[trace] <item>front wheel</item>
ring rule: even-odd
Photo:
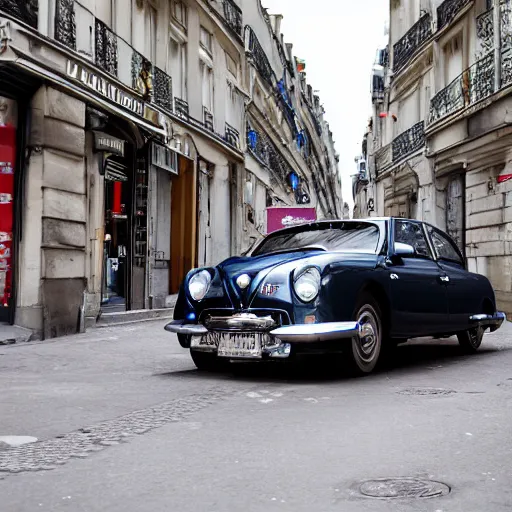
[[[349,356],[352,370],[359,374],[369,374],[374,370],[379,360],[382,346],[382,320],[381,311],[378,302],[370,295],[364,295],[360,299],[356,308],[355,318],[361,327],[361,336],[352,339],[350,354]]]
[[[202,371],[208,371],[210,372],[219,371],[226,367],[226,361],[219,359],[215,353],[202,352],[193,350],[190,350],[190,354],[193,361],[197,368]]]
[[[477,327],[461,332],[457,336],[459,344],[464,351],[469,354],[474,353],[478,350],[481,344],[483,339],[484,331],[483,327]]]

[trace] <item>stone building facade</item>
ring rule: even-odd
[[[391,0],[390,5],[389,45],[380,52],[389,56],[374,67],[372,79],[373,117],[365,138],[368,150],[362,157],[368,164],[368,172],[353,184],[361,216],[369,214],[362,199],[363,193],[372,197],[376,215],[395,215],[419,218],[438,226],[450,234],[466,256],[469,270],[488,276],[495,289],[499,308],[512,315],[512,222],[510,196],[512,192],[512,163],[510,153],[511,122],[508,115],[512,89],[511,57],[512,45],[512,2],[508,0],[469,0],[419,1]]]
[[[170,307],[185,273],[197,266],[210,265],[242,250],[266,231],[264,209],[273,204],[315,207],[318,219],[341,216],[341,188],[333,142],[317,98],[310,94],[303,74],[297,72],[290,46],[283,43],[277,17],[271,18],[256,0],[34,0],[23,2],[0,0],[0,219],[0,320],[26,327],[45,338],[81,331],[105,315]],[[304,136],[318,126],[314,135]]]

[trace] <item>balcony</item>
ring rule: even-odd
[[[437,9],[437,26],[438,30],[440,30],[451,23],[462,9],[471,3],[474,0],[445,0]]]
[[[225,129],[225,138],[226,142],[237,149],[240,149],[240,135],[238,131],[226,122]]]
[[[280,180],[284,184],[288,175],[293,171],[267,135],[256,131],[247,124],[247,145],[249,152],[253,154],[253,156],[270,169]]]
[[[203,121],[204,127],[208,130],[212,132],[214,132],[214,117],[212,113],[205,107],[203,107]]]
[[[247,51],[249,52],[253,62],[260,75],[270,88],[272,89],[276,81],[274,72],[266,55],[256,35],[250,26],[248,30]]]
[[[0,0],[0,10],[35,29],[38,27],[38,0]]]
[[[428,12],[417,22],[410,29],[393,47],[393,53],[394,57],[393,68],[395,73],[402,69],[411,59],[420,47],[432,36],[431,16]]]
[[[392,142],[392,158],[393,162],[398,161],[415,152],[425,145],[424,121],[421,121],[396,137]]]
[[[76,49],[76,24],[74,4],[74,0],[56,0],[55,9],[55,20],[54,35],[55,39],[66,46],[71,49]]]
[[[229,29],[233,31],[239,38],[243,38],[243,25],[242,10],[236,4],[233,0],[223,0],[223,8],[224,20]]]
[[[174,111],[176,115],[187,121],[189,121],[190,117],[189,112],[189,103],[179,98],[175,97],[174,102]]]
[[[163,109],[169,112],[173,112],[173,99],[172,80],[170,76],[157,67],[154,67],[154,102]]]
[[[455,113],[488,97],[495,92],[494,76],[495,76],[494,56],[491,54],[478,61],[465,71],[445,88],[438,93],[430,100],[429,125],[451,114]]]

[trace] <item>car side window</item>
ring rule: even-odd
[[[443,233],[432,226],[428,226],[427,229],[431,238],[432,242],[438,258],[454,262],[464,266],[464,262],[455,246],[454,242],[452,242],[448,236]]]
[[[421,225],[422,224],[408,221],[395,220],[395,230],[394,237],[396,242],[407,244],[411,246],[415,249],[417,257],[427,258],[431,258],[431,256],[426,237]]]

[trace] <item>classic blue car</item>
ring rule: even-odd
[[[505,314],[496,311],[495,295],[489,280],[484,276],[468,272],[461,252],[449,236],[429,224],[402,218],[373,218],[362,220],[324,221],[305,224],[277,231],[264,238],[247,256],[229,258],[215,267],[191,270],[182,284],[174,311],[174,320],[164,328],[177,335],[181,345],[189,350],[198,369],[214,369],[227,360],[286,359],[295,354],[311,352],[338,353],[359,373],[371,373],[385,351],[412,338],[430,336],[437,338],[456,335],[461,346],[467,353],[479,349],[485,329],[496,331],[505,319]]]

